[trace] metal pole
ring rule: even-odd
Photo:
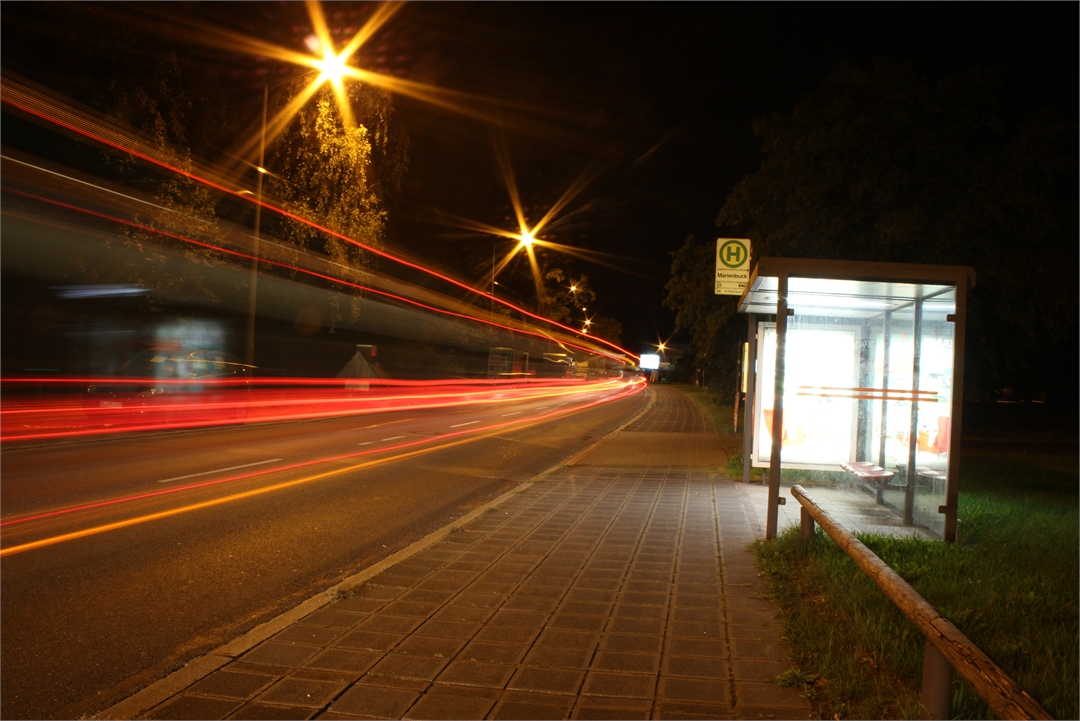
[[[966,303],[968,288],[972,278],[966,277],[957,281],[956,292],[955,312],[952,317],[954,328],[953,346],[954,350],[953,363],[952,398],[946,483],[946,503],[944,508],[945,520],[943,534],[943,541],[956,542],[957,523],[958,487],[960,468],[960,443],[964,381],[964,368],[966,329]]]
[[[889,369],[891,334],[891,311],[886,311],[884,315],[883,361],[882,388],[886,391],[889,387]],[[883,398],[881,407],[880,426],[880,438],[878,460],[878,466],[885,468],[887,427],[888,405],[889,401]]]
[[[733,419],[733,432],[738,433],[738,423],[741,395],[741,391],[739,387],[741,374],[737,374],[737,386],[735,391]],[[741,368],[742,363],[741,362],[736,365]]]
[[[903,517],[904,525],[913,525],[914,499],[918,434],[918,414],[919,410],[918,391],[920,387],[921,358],[922,311],[923,300],[919,298],[914,301],[913,340],[912,390],[909,437],[908,461],[907,465]]]
[[[262,179],[264,173],[267,105],[268,101],[268,86],[264,84],[264,98],[260,139],[259,160],[257,171],[256,200],[254,227],[254,235],[249,292],[248,319],[245,349],[245,364],[254,365],[254,345],[257,292],[257,280],[258,276],[262,190]]]
[[[753,437],[754,407],[755,403],[757,346],[756,337],[756,314],[748,314],[748,329],[747,336],[749,344],[749,351],[746,372],[747,383],[745,392],[744,411],[743,466],[743,483],[750,483],[750,477]]]
[[[778,279],[776,330],[777,342],[775,364],[772,440],[770,459],[766,535],[766,540],[772,540],[777,534],[779,497],[781,469],[781,455],[783,424],[783,402],[785,367],[786,338],[788,309],[787,305],[788,277],[786,272],[780,271]]]

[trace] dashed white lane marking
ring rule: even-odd
[[[451,425],[450,428],[455,428],[469,425],[476,424],[482,422],[479,420],[475,420],[473,421]]]
[[[369,441],[365,442],[362,442],[357,444],[358,446],[362,446],[369,445],[373,443],[373,441]]]
[[[174,477],[157,481],[159,483],[165,483],[206,475],[240,469],[280,461],[284,459],[278,458],[277,458],[213,470]]]
[[[388,441],[400,439],[408,437],[405,435],[400,435],[398,436],[390,437],[382,439],[383,442]]]
[[[369,429],[382,426],[394,424],[408,422],[416,419],[414,418],[407,418],[388,422],[378,423],[364,427],[364,429]]]
[[[517,412],[508,413],[506,414],[502,414],[503,417],[515,415],[517,415],[521,413],[521,411],[517,411]]]

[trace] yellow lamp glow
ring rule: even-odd
[[[328,80],[335,86],[340,85],[342,78],[346,71],[346,58],[342,55],[335,55],[330,49],[324,49],[324,59],[316,64],[321,73],[320,80]]]

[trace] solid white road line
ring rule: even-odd
[[[283,460],[279,458],[267,460],[213,470],[174,477],[157,481],[159,483],[164,483],[216,473],[223,472],[245,468]]]

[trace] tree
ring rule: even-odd
[[[622,325],[617,320],[601,315],[594,310],[590,316],[587,309],[595,303],[596,295],[589,285],[589,279],[586,274],[569,272],[558,267],[548,266],[542,274],[543,283],[540,289],[537,306],[541,315],[564,325],[575,325],[579,318],[589,320],[589,324],[584,326],[589,334],[621,345]]]
[[[366,245],[378,247],[382,243],[386,219],[384,195],[399,186],[405,166],[404,150],[384,167],[381,176],[373,166],[373,156],[390,157],[387,151],[392,104],[389,93],[356,83],[348,85],[348,98],[357,120],[356,124],[346,124],[339,111],[331,88],[326,84],[301,108],[293,120],[271,146],[267,165],[272,171],[267,182],[268,193],[278,199],[289,211]],[[344,279],[358,281],[362,277],[349,271],[373,265],[373,257],[357,246],[326,234],[300,223],[287,223],[280,228],[281,239],[300,248],[324,252],[341,267]],[[310,79],[302,78],[295,81],[279,102],[283,108],[298,94]],[[360,315],[360,295],[354,291],[350,315],[354,321]],[[343,318],[332,295],[331,328]]]
[[[910,66],[877,62],[871,72],[842,68],[788,114],[778,114],[753,124],[766,156],[759,171],[745,178],[728,196],[716,220],[724,235],[742,235],[753,240],[755,254],[975,266],[978,278],[969,304],[968,389],[985,392],[1010,388],[1024,396],[1050,391],[1050,383],[1037,370],[1064,357],[1060,378],[1075,384],[1077,315],[1077,124],[1045,110],[1017,119],[999,108],[1000,87],[984,73],[973,71],[931,82],[917,76]],[[701,285],[712,258],[686,247],[676,254],[668,303],[679,312],[680,324],[706,336],[730,321],[734,303],[700,297],[713,291]],[[709,343],[695,339],[695,348]]]
[[[668,293],[664,300],[664,304],[676,311],[676,330],[690,330],[695,367],[705,371],[706,384],[715,389],[732,382],[738,350],[738,326],[736,314],[736,299],[732,296],[719,296],[714,293],[715,264],[715,243],[697,243],[691,234],[682,247],[673,253],[672,275],[666,287]]]
[[[596,298],[595,292],[590,288],[588,276],[584,274],[573,275],[559,267],[548,267],[543,274],[543,283],[537,305],[540,314],[557,322],[565,324],[576,322],[575,314],[581,315]]]
[[[594,316],[591,323],[588,327],[589,334],[593,335],[620,345],[622,345],[622,324],[618,321],[609,317],[598,315]]]
[[[221,135],[228,126],[224,111],[224,95],[216,72],[198,66],[176,50],[135,41],[131,35],[119,30],[108,32],[104,41],[110,49],[110,74],[104,91],[94,97],[96,104],[145,139],[184,170],[193,170],[192,137],[212,146],[223,141]],[[158,202],[133,214],[133,221],[182,237],[217,242],[224,232],[216,210],[218,193],[190,178],[143,167],[134,157],[105,153],[106,164],[131,184],[146,190]],[[163,246],[160,234],[135,228],[122,228],[119,237],[141,257],[138,263],[128,262],[124,267],[86,268],[91,277],[108,277],[121,272],[126,280],[159,290],[187,290],[214,302],[220,295],[203,273],[176,273],[172,268],[170,254]],[[225,253],[181,242],[175,251],[197,266],[211,267],[230,262]],[[158,297],[147,298],[147,308],[156,312],[163,309]]]

